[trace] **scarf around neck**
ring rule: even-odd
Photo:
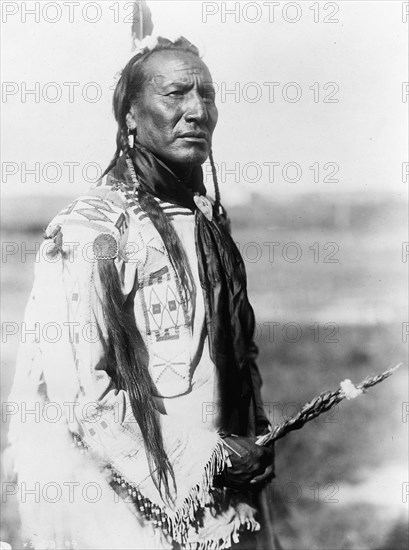
[[[204,297],[207,330],[211,358],[217,368],[221,401],[221,431],[228,433],[235,433],[245,435],[247,430],[250,396],[246,397],[249,374],[245,367],[251,355],[255,322],[252,308],[248,300],[245,267],[240,254],[227,228],[224,220],[213,204],[213,215],[210,221],[195,204],[194,195],[206,195],[201,165],[194,168],[188,185],[184,184],[178,178],[165,164],[147,149],[136,143],[131,155],[132,163],[141,189],[160,200],[188,208],[195,214],[195,240],[199,275]],[[135,183],[130,172],[125,154],[118,159],[116,166],[108,173],[111,179],[124,182],[127,187],[134,187]]]

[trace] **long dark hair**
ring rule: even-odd
[[[136,325],[133,309],[133,297],[136,290],[136,285],[124,305],[119,276],[113,260],[99,260],[99,273],[104,291],[104,312],[111,348],[115,357],[117,381],[128,393],[133,414],[141,430],[154,483],[160,491],[164,487],[167,500],[171,499],[169,479],[171,479],[176,490],[174,473],[164,448],[158,413],[153,398],[155,388],[148,369],[149,361],[148,350]],[[119,157],[123,154],[133,157],[128,141],[128,130],[126,122],[126,115],[141,92],[146,81],[144,63],[149,56],[158,51],[167,50],[186,52],[199,56],[199,50],[186,39],[182,37],[173,42],[160,36],[156,45],[151,49],[135,55],[124,68],[115,89],[113,99],[113,110],[118,126],[116,140],[116,150],[113,158],[104,173],[105,175],[116,166]],[[161,236],[179,280],[184,300],[194,299],[195,286],[185,250],[171,222],[151,194],[141,189],[137,192],[139,204],[147,214]]]

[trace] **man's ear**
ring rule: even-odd
[[[134,116],[131,112],[128,112],[126,116],[126,122],[128,129],[133,130],[135,130],[137,125],[136,122],[136,120]]]

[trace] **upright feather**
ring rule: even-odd
[[[151,35],[153,30],[153,25],[151,12],[145,0],[136,0],[134,4],[133,18],[132,29],[132,37],[135,48],[142,41],[144,37]]]

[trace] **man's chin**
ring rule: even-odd
[[[200,150],[196,150],[190,151],[184,153],[168,159],[171,163],[181,166],[190,167],[201,165],[205,162],[209,155],[209,151],[207,147]]]

